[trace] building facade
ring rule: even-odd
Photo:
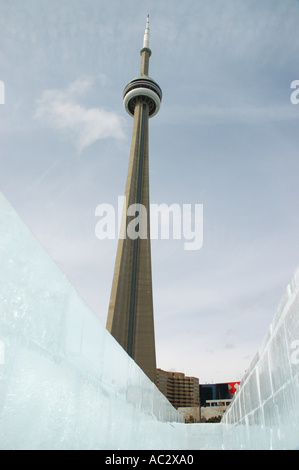
[[[232,400],[240,385],[240,382],[234,382],[225,383],[207,384],[200,384],[200,422],[219,422],[225,412],[229,406]]]
[[[161,369],[157,369],[157,385],[159,389],[166,397],[175,408],[195,407],[199,407],[200,400],[199,393],[199,379],[195,377],[187,377],[184,373],[176,372],[171,372],[165,371]]]

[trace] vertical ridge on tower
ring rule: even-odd
[[[141,63],[140,76],[130,81],[123,91],[123,103],[126,110],[134,119],[133,124],[133,130],[126,186],[123,220],[123,230],[120,234],[117,252],[110,301],[106,328],[115,338],[154,383],[156,380],[156,362],[152,282],[150,232],[149,173],[148,127],[150,117],[154,116],[159,110],[162,98],[162,91],[155,81],[148,76],[151,51],[149,47],[149,15],[148,15],[141,53]],[[135,231],[129,230],[129,225],[135,222]]]

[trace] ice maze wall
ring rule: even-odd
[[[0,302],[0,449],[84,449],[167,448],[180,446],[181,436],[170,423],[183,421],[178,413],[119,345],[90,310],[2,195],[0,193],[0,263],[1,267]],[[162,424],[163,432],[158,431]]]
[[[232,433],[234,434],[234,445],[240,448],[245,447],[253,449],[299,449],[299,268],[297,268],[291,282],[288,286],[281,300],[273,321],[266,336],[259,350],[242,380],[238,393],[224,417],[222,423],[228,425],[229,429],[228,436]]]
[[[238,393],[220,424],[184,424],[183,419],[119,345],[90,310],[0,192],[0,422],[0,449],[164,449],[190,450],[198,449],[299,449],[299,320],[299,275],[298,269],[281,302],[266,338],[242,382]]]

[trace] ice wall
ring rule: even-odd
[[[298,267],[280,303],[272,324],[260,348],[242,381],[241,386],[234,400],[224,416],[223,423],[229,425],[223,442],[226,447],[235,446],[240,448],[261,449],[299,449],[299,269]]]
[[[0,291],[0,449],[74,449],[161,448],[176,448],[182,440],[182,430],[174,428],[171,422],[181,422],[182,418],[135,363],[129,357],[89,309],[19,217],[0,193],[0,264],[1,268]],[[162,425],[164,432],[157,431]]]
[[[96,318],[19,217],[0,193],[0,435],[0,449],[175,449],[179,450],[208,449],[299,449],[299,269],[296,273],[281,302],[269,331],[259,351],[242,381],[240,389],[221,424],[183,424],[181,417]]]

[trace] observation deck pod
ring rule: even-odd
[[[133,117],[134,115],[135,104],[139,97],[144,97],[149,105],[149,117],[152,117],[157,114],[160,108],[161,103],[162,99],[162,91],[158,84],[154,80],[147,76],[139,76],[128,83],[124,90],[123,95],[123,102],[125,110]]]

